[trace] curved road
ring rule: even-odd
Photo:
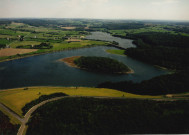
[[[63,97],[58,97],[46,100],[34,106],[27,112],[23,118],[21,117],[13,111],[6,106],[4,104],[0,103],[0,107],[2,108],[10,114],[21,122],[21,125],[18,131],[17,135],[23,135],[24,131],[25,131],[26,125],[31,115],[36,109],[45,104],[49,102],[55,101],[58,100],[65,98],[81,97],[95,98],[99,98],[100,100],[100,98],[107,99],[105,98],[110,99],[125,99],[125,97],[101,97],[85,96],[61,96]],[[164,100],[167,101],[171,101],[171,99],[163,100],[164,99],[159,100],[157,99],[153,99],[151,100],[160,101]],[[144,100],[145,98],[144,99],[140,99],[140,100]]]
[[[0,102],[0,107],[4,109],[7,112],[17,119],[21,122],[21,125],[18,131],[17,135],[23,135],[24,131],[25,131],[26,125],[31,115],[36,109],[45,104],[49,102],[55,101],[58,100],[65,98],[81,97],[86,97],[91,98],[89,97],[98,98],[102,98],[106,99],[105,98],[111,99],[120,98],[118,99],[123,98],[125,97],[101,97],[85,96],[61,96],[63,97],[58,97],[46,100],[34,106],[27,112],[23,118],[17,114],[9,108],[3,104],[1,103]]]
[[[18,131],[17,135],[23,135],[24,131],[26,127],[26,123],[27,123],[31,115],[36,109],[45,104],[49,102],[50,102],[64,98],[65,98],[65,96],[63,97],[58,97],[47,100],[44,101],[34,106],[26,113],[24,117],[21,125]]]
[[[7,113],[11,114],[14,118],[18,119],[21,123],[21,125],[18,131],[17,135],[23,135],[24,131],[25,131],[26,125],[31,115],[36,109],[45,104],[49,102],[56,101],[54,100],[59,100],[63,98],[66,98],[66,96],[61,96],[63,97],[58,97],[47,100],[44,101],[34,106],[27,112],[23,118],[10,109],[6,106],[4,104],[0,103],[0,107],[4,109]]]

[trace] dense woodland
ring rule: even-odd
[[[133,58],[149,63],[155,65],[157,65],[171,69],[175,69],[179,70],[188,69],[189,67],[189,50],[188,48],[182,49],[184,48],[168,47],[159,46],[157,47],[146,47],[130,48],[126,50],[125,54]]]
[[[61,135],[74,134],[72,135],[81,134],[83,135],[88,134],[150,134],[154,133],[159,134],[171,134],[175,133],[180,134],[188,134],[189,132],[188,128],[189,122],[189,108],[188,110],[189,102],[187,101],[158,101],[160,102],[149,100],[135,100],[130,99],[126,100],[118,99],[105,99],[81,98],[69,98],[49,103],[41,107],[33,114],[32,118],[28,124],[29,126],[27,133],[29,135],[53,135],[51,134]]]
[[[10,119],[3,113],[0,111],[0,135],[16,135],[18,129],[18,125],[14,125],[10,123]]]
[[[159,32],[147,32],[145,33],[127,34],[127,38],[132,38],[137,46],[137,48],[128,48],[125,52],[125,54],[131,57],[144,62],[163,67],[170,69],[175,71],[175,73],[169,75],[165,75],[158,77],[153,78],[149,80],[143,81],[139,83],[134,83],[130,81],[120,82],[115,83],[109,82],[101,83],[98,87],[117,89],[119,90],[137,94],[158,95],[173,93],[189,92],[189,84],[188,86],[189,78],[189,41],[189,36],[185,36],[178,34],[167,33]]]
[[[143,32],[145,33],[141,32],[143,33],[131,34],[127,34],[127,36],[126,37],[134,39],[142,39],[143,41],[144,42],[154,46],[163,46],[176,47],[189,48],[188,42],[189,44],[189,38],[188,36],[184,36],[179,34],[172,34],[168,32]]]
[[[117,22],[113,23],[108,22],[106,23],[105,23],[99,26],[97,25],[98,26],[95,25],[89,28],[104,28],[108,30],[115,30],[130,29],[137,29],[147,27],[144,23],[129,23]]]
[[[74,61],[75,64],[81,68],[91,71],[97,72],[108,73],[122,73],[130,71],[130,70],[127,66],[120,62],[116,60],[104,57],[90,57],[92,56],[88,57],[83,56],[79,58]]]
[[[45,43],[43,42],[38,45],[32,45],[34,46],[30,45],[26,45],[22,46],[23,45],[15,47],[17,48],[30,49],[50,49],[54,47],[48,43]]]
[[[188,72],[182,71],[184,72],[179,72],[174,74],[166,75],[161,76],[153,78],[149,80],[143,81],[139,83],[135,83],[131,81],[115,82],[117,83],[110,82],[106,82],[98,85],[98,87],[103,88],[109,88],[127,92],[135,94],[146,95],[158,95],[173,94],[180,93],[189,92],[189,72]]]
[[[41,96],[37,99],[32,101],[32,102],[25,104],[25,105],[22,109],[23,115],[25,115],[29,109],[38,104],[42,102],[43,101],[57,97],[68,96],[66,94],[62,93],[56,93],[48,95],[43,95]]]
[[[175,27],[165,27],[163,28],[171,31],[179,32],[188,33],[189,35],[189,28],[185,26],[181,27],[177,27],[179,26]]]

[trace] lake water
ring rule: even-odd
[[[135,82],[141,82],[139,81],[150,79],[156,76],[167,74],[167,71],[156,68],[155,67],[133,59],[126,56],[122,56],[118,55],[110,54],[105,51],[108,49],[117,49],[113,47],[101,46],[97,46],[99,47],[84,48],[53,53],[41,55],[10,61],[0,63],[0,89],[14,88],[18,87],[37,86],[87,86],[94,87],[103,82],[108,81],[117,82],[122,81],[131,80]],[[71,57],[72,56],[99,56],[108,57],[119,60],[127,65],[134,70],[135,74],[121,75],[114,75],[98,73],[95,73],[74,68],[68,66],[62,62],[59,62],[56,60],[67,57]],[[97,32],[93,32],[92,35],[87,36],[88,39],[95,39],[111,41],[115,41],[119,43],[119,45],[126,48],[131,47],[136,47],[132,44],[132,40],[117,38],[119,37],[113,37],[107,33]]]

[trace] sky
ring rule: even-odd
[[[189,20],[189,0],[0,0],[0,18],[80,18],[103,19],[129,19],[150,20]]]

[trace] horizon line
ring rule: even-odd
[[[189,20],[184,20],[170,19],[165,20],[167,19],[133,19],[129,18],[131,19],[127,18],[129,19],[125,18],[126,19],[122,18],[70,18],[72,17],[68,18],[53,17],[0,17],[0,19],[80,19],[95,20],[123,20],[138,21],[165,21],[180,22],[189,22]]]

